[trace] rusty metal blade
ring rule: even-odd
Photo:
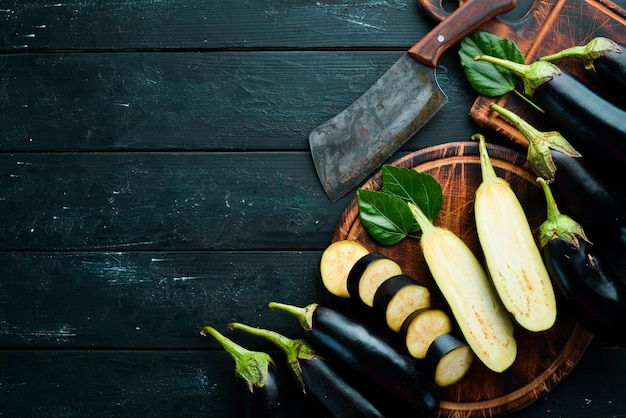
[[[434,69],[442,53],[488,20],[515,7],[516,0],[466,0],[419,41],[401,58],[366,92],[344,111],[312,131],[309,137],[310,148],[319,178],[329,198],[334,202],[358,185],[431,118],[446,102],[447,98],[437,84]],[[418,0],[418,4],[428,4],[429,0]]]
[[[319,178],[330,200],[334,202],[359,185],[378,167],[427,122],[447,101],[447,97],[438,85],[433,68],[417,61],[406,53],[365,93],[342,112],[313,130],[309,136],[310,149]]]

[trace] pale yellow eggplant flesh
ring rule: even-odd
[[[466,341],[480,361],[487,367],[496,372],[502,372],[512,365],[517,355],[517,345],[514,335],[513,323],[497,295],[484,269],[475,256],[463,241],[449,230],[432,225],[421,211],[415,205],[410,205],[414,216],[420,224],[422,231],[420,245],[424,257],[435,281],[449,306],[456,321]]]
[[[503,304],[519,325],[530,331],[536,332],[548,330],[555,324],[557,311],[555,296],[552,284],[525,213],[517,197],[506,180],[496,176],[487,154],[483,137],[481,143],[481,165],[483,169],[483,180],[476,192],[474,209],[477,232],[489,275]]]

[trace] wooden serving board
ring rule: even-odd
[[[491,417],[521,409],[545,395],[571,371],[585,351],[592,338],[566,311],[559,310],[556,324],[548,331],[537,333],[528,332],[517,326],[515,333],[518,344],[518,356],[511,368],[500,374],[490,371],[476,358],[469,372],[459,383],[442,390],[440,417]],[[443,189],[443,206],[434,224],[447,227],[461,237],[481,260],[482,255],[476,233],[473,210],[474,194],[481,181],[480,163],[477,144],[472,142],[454,142],[414,152],[396,161],[393,165],[411,168],[431,174],[439,181]],[[423,259],[417,239],[408,238],[396,245],[387,247],[376,244],[370,237],[359,220],[357,202],[355,197],[344,211],[334,233],[333,240],[352,239],[361,242],[372,251],[378,251],[400,264],[404,272],[431,290],[433,306],[447,311],[452,315],[437,288]],[[535,182],[536,177],[524,168],[525,156],[506,147],[489,145],[488,150],[497,174],[508,181],[520,200],[535,231],[546,218],[546,206],[542,191]],[[381,176],[380,171],[362,187],[378,190],[381,186]]]
[[[544,55],[548,55],[568,47],[585,44],[593,38],[599,36],[607,37],[626,46],[626,9],[610,0],[537,0],[533,4],[526,15],[518,21],[506,21],[502,18],[496,18],[484,25],[481,29],[515,41],[529,63]],[[490,106],[496,99],[500,105],[518,114],[534,125],[543,130],[552,130],[557,129],[540,113],[513,93],[497,99],[483,96],[478,96],[470,111],[471,117],[482,127],[492,130],[518,145],[526,147],[528,142],[519,132],[495,112],[491,111]],[[593,78],[578,59],[568,59],[555,62],[560,68],[573,74],[594,89],[601,90],[599,82]],[[421,11],[436,21],[443,19],[446,15],[441,4],[442,0],[420,0]]]

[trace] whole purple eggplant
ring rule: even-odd
[[[545,180],[539,179],[545,193],[548,210],[547,220],[540,226],[540,237],[542,257],[555,286],[563,297],[566,306],[583,326],[591,333],[609,343],[626,347],[626,327],[623,322],[626,317],[626,273],[619,268],[619,264],[606,252],[588,240],[582,227],[570,217],[560,213],[549,186]]]
[[[536,175],[552,182],[552,190],[564,211],[581,223],[585,230],[593,241],[599,241],[619,247],[626,251],[626,193],[617,191],[624,188],[624,182],[617,176],[613,176],[610,183],[598,174],[585,158],[580,155],[559,132],[541,132],[514,113],[494,103],[491,108],[507,118],[529,141],[527,159],[530,167]]]
[[[287,418],[291,416],[288,412],[285,392],[282,380],[271,357],[263,352],[247,350],[226,337],[210,326],[206,326],[201,329],[200,333],[205,336],[210,335],[216,339],[233,358],[236,364],[235,371],[236,376],[243,384],[245,395],[245,418]]]
[[[585,157],[599,175],[610,182],[626,165],[626,111],[610,102],[592,90],[575,77],[546,61],[538,61],[525,65],[489,56],[482,55],[478,58],[508,69],[521,78],[524,84],[524,91],[545,113],[556,126],[558,130],[568,137],[572,143]],[[625,187],[622,183],[620,192],[623,196]]]
[[[307,398],[315,400],[324,412],[325,416],[335,418],[384,418],[385,416],[362,394],[337,373],[332,363],[320,355],[306,340],[298,339],[290,339],[273,331],[264,329],[251,327],[240,323],[231,323],[229,327],[250,333],[267,339],[284,351],[293,376]]]
[[[419,369],[414,361],[396,347],[381,333],[369,326],[334,309],[316,304],[311,304],[305,307],[298,307],[275,302],[271,302],[268,306],[289,312],[297,318],[313,344],[319,349],[320,353],[336,363],[342,372],[359,388],[370,396],[379,399],[377,405],[391,417],[430,417],[436,415],[439,408],[439,395],[433,382]],[[383,397],[387,402],[382,402]]]

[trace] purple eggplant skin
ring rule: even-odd
[[[559,202],[564,212],[568,214],[582,225],[592,241],[601,241],[608,244],[616,244],[626,250],[626,193],[620,194],[612,184],[607,184],[587,163],[584,158],[568,156],[558,151],[551,150],[551,155],[557,169],[552,186],[555,199]]]
[[[321,405],[327,415],[336,418],[384,418],[383,414],[359,392],[352,386],[344,381],[335,371],[331,366],[330,362],[320,357],[314,357],[310,359],[299,359],[299,365],[301,372],[301,377],[305,387],[307,396],[312,397]]]
[[[290,416],[286,400],[287,396],[283,381],[277,369],[273,360],[267,353],[249,350],[239,345],[210,326],[205,326],[199,331],[202,336],[211,336],[216,339],[235,361],[235,374],[242,390],[245,414],[244,418],[286,418]]]
[[[336,418],[386,418],[363,394],[336,372],[334,365],[327,359],[319,355],[317,351],[307,340],[299,339],[291,339],[270,330],[252,327],[244,324],[235,322],[228,325],[234,329],[238,329],[267,339],[272,342],[285,352],[292,376],[304,394],[306,398],[316,401],[315,407],[322,409],[325,417]]]
[[[603,252],[604,247],[595,245],[590,242],[582,225],[569,216],[560,212],[550,186],[544,179],[538,178],[546,197],[547,219],[539,226],[539,238],[542,258],[549,275],[563,300],[572,313],[591,333],[612,344],[626,347],[626,328],[623,323],[626,313],[626,274],[620,266],[625,253],[623,249],[617,253]]]
[[[242,384],[246,393],[245,400],[245,418],[289,418],[283,379],[274,366],[270,366],[266,380],[262,387],[253,387],[251,392],[246,384]]]
[[[395,411],[393,416],[431,417],[437,414],[439,407],[439,394],[434,384],[426,374],[422,373],[415,362],[395,346],[377,330],[334,309],[314,304],[302,308],[272,302],[269,307],[282,309],[298,317],[310,340],[320,353],[334,363],[343,375],[350,376],[348,380],[366,395],[386,400],[383,406],[380,401],[373,401],[384,411],[391,409]]]
[[[550,120],[557,124],[562,132],[591,164],[599,174],[605,178],[610,179],[620,172],[626,164],[626,111],[610,103],[567,72],[562,71],[558,74],[554,74],[549,80],[537,86],[532,95],[533,100],[543,109]]]
[[[561,237],[550,240],[541,250],[543,259],[549,274],[573,315],[587,330],[607,343],[623,347],[626,346],[626,327],[624,323],[626,316],[626,278],[620,276],[606,258],[601,250],[585,239],[580,238],[578,247]]]

